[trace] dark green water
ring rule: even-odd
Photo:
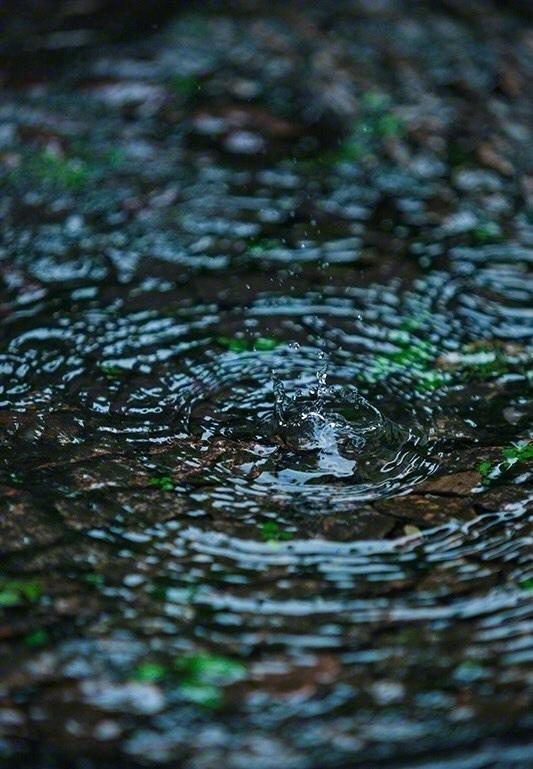
[[[321,769],[328,767],[470,769],[531,767],[531,553],[530,480],[531,244],[526,153],[531,113],[527,88],[527,37],[522,18],[502,9],[456,9],[389,2],[278,8],[274,13],[183,15],[146,39],[60,59],[56,77],[41,81],[21,62],[0,103],[0,512],[0,765],[38,769],[158,766],[189,769]]]

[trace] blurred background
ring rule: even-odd
[[[384,2],[355,2],[351,0],[320,0],[310,3],[303,0],[261,2],[260,0],[208,0],[202,3],[191,0],[153,0],[149,2],[133,2],[129,0],[5,0],[0,7],[0,53],[7,57],[18,57],[45,51],[65,51],[83,48],[145,34],[173,15],[186,12],[218,12],[226,14],[260,14],[271,11],[290,11],[291,7],[311,10],[319,8],[336,14],[385,6]],[[523,14],[525,18],[531,18],[531,3],[526,0],[470,0],[466,3],[459,0],[411,0],[405,4],[413,9],[425,6],[447,13],[482,23],[484,14],[495,8],[502,10],[509,9]]]

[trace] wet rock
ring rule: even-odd
[[[339,662],[333,655],[323,654],[311,660],[309,664],[304,667],[288,669],[279,674],[272,672],[261,673],[260,665],[256,667],[257,671],[254,677],[262,694],[264,692],[271,698],[278,701],[284,701],[297,703],[305,700],[315,695],[320,688],[334,681],[339,672]],[[284,663],[280,660],[280,666],[285,667]]]
[[[80,572],[93,570],[91,564],[98,563],[102,557],[101,546],[89,540],[79,540],[75,541],[61,541],[56,544],[49,545],[45,550],[35,552],[31,550],[28,552],[22,550],[20,554],[14,553],[10,556],[10,567],[15,572],[22,574],[46,573],[55,570]]]
[[[101,458],[95,457],[90,464],[78,464],[69,469],[65,479],[71,489],[78,491],[89,492],[113,488],[113,489],[133,487],[149,487],[150,474],[144,465],[134,459],[126,460],[111,458]]]
[[[475,498],[475,504],[478,509],[494,512],[505,509],[507,507],[521,502],[527,504],[524,494],[524,490],[516,486],[499,486],[499,487],[488,489]]]
[[[395,525],[393,519],[372,508],[363,508],[344,516],[333,516],[325,517],[316,522],[311,524],[311,529],[316,536],[339,541],[349,541],[381,539],[391,532]]]
[[[377,501],[374,505],[380,512],[402,520],[424,526],[438,526],[455,520],[466,521],[476,516],[470,499],[460,499],[437,496],[443,494],[451,494],[461,496],[455,481],[452,486],[453,491],[446,491],[449,487],[445,485],[432,486],[432,492],[424,495],[415,494]]]
[[[165,703],[163,692],[158,686],[145,682],[131,682],[119,683],[102,679],[88,679],[80,684],[80,690],[85,700],[91,704],[108,711],[122,711],[146,714],[153,714],[162,710]]]
[[[300,126],[256,106],[237,106],[224,108],[208,112],[200,111],[192,117],[192,126],[203,133],[213,133],[220,134],[226,132],[230,133],[236,130],[259,134],[268,137],[283,139],[294,137],[302,130]]]
[[[76,414],[67,410],[62,412],[51,412],[45,413],[31,410],[24,412],[3,412],[0,417],[3,428],[4,435],[10,435],[16,437],[29,444],[33,444],[38,441],[56,443],[60,446],[78,442],[83,432],[83,427],[76,418]]]
[[[453,473],[449,475],[433,478],[425,482],[418,487],[418,492],[436,495],[465,497],[470,495],[473,491],[481,482],[481,474],[476,471],[472,470],[463,472]]]
[[[112,82],[97,84],[90,86],[86,86],[84,90],[88,93],[95,99],[101,101],[108,106],[114,108],[120,108],[130,105],[144,105],[145,111],[147,106],[151,113],[163,104],[166,98],[166,93],[162,86],[140,82],[129,81],[127,82]]]
[[[82,496],[56,500],[55,507],[67,526],[73,530],[82,531],[112,526],[126,528],[130,530],[146,527],[178,517],[185,507],[185,496],[173,493],[163,494],[156,489],[144,489],[144,485],[142,491],[133,489],[116,491],[111,499],[105,491],[100,485],[96,492],[91,488],[91,492]]]
[[[34,497],[21,491],[14,491],[11,487],[0,487],[0,540],[0,552],[5,554],[24,550],[34,547],[48,546],[59,540],[64,533],[58,521],[54,518],[52,510],[47,511],[38,504]]]

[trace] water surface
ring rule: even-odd
[[[524,161],[530,103],[525,88],[527,38],[522,20],[510,10],[428,8],[394,2],[303,8],[183,14],[142,40],[60,55],[54,79],[40,79],[21,62],[0,106],[1,219],[0,284],[1,615],[0,758],[8,766],[41,769],[143,766],[311,769],[349,766],[443,769],[531,767],[531,519],[528,511],[530,471],[531,235]]]

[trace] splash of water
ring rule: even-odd
[[[309,387],[298,385],[290,391],[276,371],[272,374],[275,399],[274,411],[277,431],[285,444],[292,448],[315,455],[316,471],[312,476],[329,475],[339,478],[353,478],[357,463],[357,455],[365,443],[364,433],[381,422],[381,416],[378,410],[372,408],[355,387],[336,387],[328,385],[329,356],[323,351],[318,352],[318,365],[315,375],[316,382]],[[296,353],[299,349],[299,344],[292,343],[291,348]],[[341,410],[351,412],[346,416],[341,415]]]

